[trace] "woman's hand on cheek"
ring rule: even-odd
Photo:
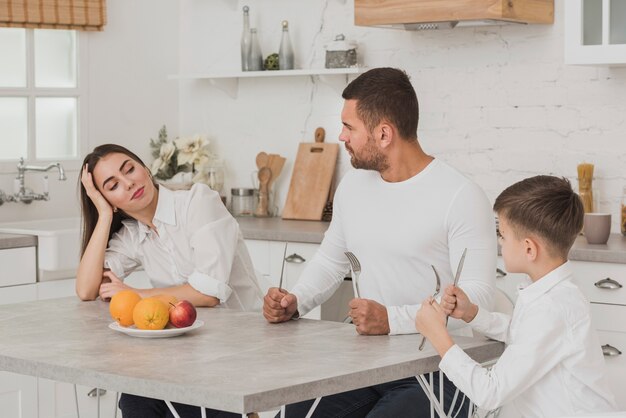
[[[103,279],[99,290],[99,294],[102,300],[107,300],[117,293],[122,290],[129,289],[134,289],[129,286],[125,285],[112,271],[103,271]]]
[[[113,208],[100,192],[95,186],[92,174],[88,171],[88,167],[86,164],[83,168],[81,175],[81,182],[85,190],[87,195],[91,200],[94,204],[98,212],[99,216],[105,216],[112,217],[113,212]]]

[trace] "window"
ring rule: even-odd
[[[80,134],[81,120],[85,118],[83,104],[86,100],[80,76],[79,53],[79,32],[72,30],[43,29],[0,28],[0,47],[3,57],[0,61],[0,162],[14,162],[23,156],[28,161],[41,160],[78,160],[81,151],[79,138],[85,137]]]

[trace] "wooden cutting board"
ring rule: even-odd
[[[300,143],[295,161],[288,193],[282,216],[283,219],[314,220],[321,220],[324,207],[328,199],[338,154],[339,144],[324,143],[325,132],[323,128],[317,128],[315,132],[315,143]]]

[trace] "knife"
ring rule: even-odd
[[[278,288],[281,293],[283,292],[282,286],[283,280],[284,270],[286,261],[287,243],[285,243],[284,253],[283,255],[283,259],[279,284]]]
[[[457,268],[455,276],[453,285],[456,287],[458,283],[463,267],[467,251],[466,247],[463,252]],[[449,318],[449,314],[447,317],[446,315],[446,326],[447,326]]]
[[[462,254],[462,256],[459,262],[456,272],[453,285],[456,287],[458,283],[462,269],[463,269],[464,261],[466,256],[467,250],[467,248],[465,248]]]

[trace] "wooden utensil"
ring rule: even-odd
[[[269,167],[272,173],[271,179],[268,185],[268,190],[272,190],[271,189],[273,182],[277,179],[280,174],[285,163],[286,159],[277,154],[270,154],[269,163],[268,167]]]
[[[255,216],[260,217],[265,217],[269,216],[268,208],[269,204],[269,200],[268,185],[272,177],[272,173],[269,167],[264,166],[260,168],[258,173],[259,185],[259,199],[256,211],[255,212]]]
[[[339,145],[324,143],[325,132],[322,127],[315,130],[315,143],[300,143],[293,170],[287,198],[282,217],[286,219],[321,220],[324,207],[328,198],[337,159]]]
[[[259,170],[264,167],[268,166],[269,156],[266,152],[259,152],[256,157],[256,161],[257,167]]]

